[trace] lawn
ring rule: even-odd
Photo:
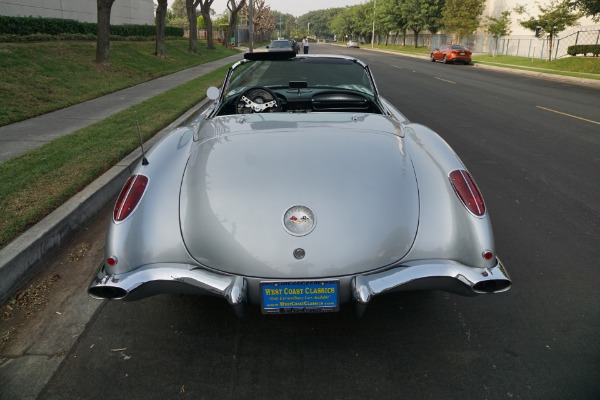
[[[207,87],[220,85],[227,69],[222,68],[210,74],[202,76],[104,120],[1,164],[0,171],[0,247],[3,247],[29,227],[36,223],[110,168],[139,145],[136,133],[135,120],[139,119],[146,140],[165,127],[203,98]],[[215,50],[207,50],[204,43],[199,44],[200,54],[187,53],[188,40],[168,40],[167,45],[167,59],[159,59],[153,55],[154,42],[111,42],[111,67],[103,67],[95,64],[95,42],[0,43],[0,125],[4,125],[68,106],[171,73],[238,53],[238,51],[217,46]]]
[[[476,63],[479,63],[514,68],[531,70],[562,75],[584,77],[592,79],[600,79],[600,57],[568,57],[550,61],[522,57],[508,56],[475,55],[472,60]]]
[[[113,41],[110,45],[111,67],[104,67],[94,63],[96,42],[76,41],[65,41],[22,43],[0,43],[0,126],[26,119],[88,100],[168,74],[238,53],[237,50],[216,46],[216,50],[208,50],[205,43],[199,43],[200,55],[187,52],[188,41],[183,39],[166,41],[166,60],[154,57],[155,41]]]

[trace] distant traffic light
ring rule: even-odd
[[[536,27],[535,30],[535,37],[540,37],[541,31],[541,27]]]

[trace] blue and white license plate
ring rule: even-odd
[[[286,313],[303,313],[326,312],[334,312],[339,310],[339,281],[335,280],[322,281],[260,282],[262,312],[266,314],[277,313],[281,314]]]

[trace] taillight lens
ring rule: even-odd
[[[119,195],[113,211],[113,217],[116,222],[122,221],[130,215],[136,207],[141,199],[146,189],[148,182],[148,178],[143,175],[139,174],[137,175],[133,175],[129,177]]]
[[[472,213],[477,216],[483,216],[486,212],[483,198],[472,177],[466,170],[455,170],[450,173],[449,178],[453,188],[454,188],[455,192],[465,207]]]

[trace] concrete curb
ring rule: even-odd
[[[0,250],[0,303],[2,303],[17,291],[36,271],[43,263],[46,258],[55,252],[104,207],[117,196],[123,184],[133,168],[141,158],[141,149],[138,148],[93,182],[57,209],[6,246]],[[145,151],[149,148],[173,128],[183,124],[195,115],[204,104],[210,100],[205,99],[185,113],[168,126],[155,135],[144,144]]]

